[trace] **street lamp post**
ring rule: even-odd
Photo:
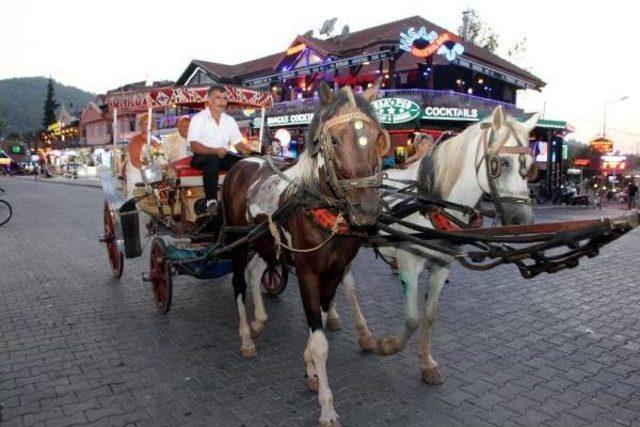
[[[602,135],[603,133],[603,138],[606,138],[606,124],[607,110],[607,106],[611,104],[624,101],[630,98],[627,96],[623,96],[622,98],[607,102],[604,103],[603,110],[604,108],[603,117],[603,130]]]

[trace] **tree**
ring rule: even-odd
[[[55,110],[60,105],[56,102],[53,83],[54,83],[52,78],[49,78],[44,106],[43,129],[47,130],[48,126],[52,124],[56,121],[55,114]]]
[[[499,36],[487,23],[482,20],[478,12],[474,9],[467,9],[469,21],[466,36],[466,40],[475,44],[492,52],[495,52],[499,46]],[[462,35],[463,30],[462,26],[458,28],[458,33]]]
[[[22,138],[21,134],[19,132],[15,132],[15,131],[8,134],[7,139],[11,141],[20,141]]]
[[[514,45],[510,47],[507,51],[507,58],[513,63],[517,63],[521,62],[524,58],[526,54],[527,50],[527,39],[524,35],[523,37],[514,43]]]

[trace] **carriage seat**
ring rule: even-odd
[[[177,175],[180,180],[180,187],[203,187],[203,176],[202,171],[191,166],[192,157],[189,156],[172,163],[173,166],[176,170]],[[221,185],[226,174],[226,171],[220,171],[219,176],[219,184]]]

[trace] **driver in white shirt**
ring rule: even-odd
[[[193,116],[189,126],[187,140],[194,155],[190,165],[203,171],[203,179],[205,194],[207,200],[206,205],[209,213],[215,213],[217,209],[217,194],[219,169],[227,170],[243,157],[237,153],[250,154],[251,148],[243,143],[243,139],[236,121],[224,112],[227,105],[226,90],[224,86],[212,86],[208,91],[208,107]]]

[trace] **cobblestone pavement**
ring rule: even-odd
[[[149,288],[139,280],[149,256],[127,261],[121,281],[111,280],[104,247],[100,243],[102,195],[99,189],[12,179],[0,179],[14,208],[14,218],[0,230],[0,403],[2,426],[125,425],[192,425],[215,426],[316,425],[319,411],[316,396],[305,390],[302,352],[308,335],[294,278],[281,298],[266,298],[269,320],[266,331],[256,341],[259,357],[247,361],[240,356],[236,313],[229,277],[206,283],[182,276],[176,279],[173,309],[166,317],[155,313]],[[344,426],[389,425],[477,426],[494,425],[640,425],[640,268],[638,260],[640,234],[637,230],[607,247],[599,257],[582,262],[579,268],[524,281],[512,266],[477,274],[456,266],[442,295],[433,350],[447,377],[442,387],[420,383],[416,338],[403,353],[385,358],[359,352],[343,293],[337,295],[343,321],[343,332],[330,333],[329,373],[337,410]],[[395,331],[401,324],[401,291],[387,267],[363,250],[354,266],[364,312],[377,335]],[[603,210],[540,211],[543,220],[621,214],[620,209]]]

